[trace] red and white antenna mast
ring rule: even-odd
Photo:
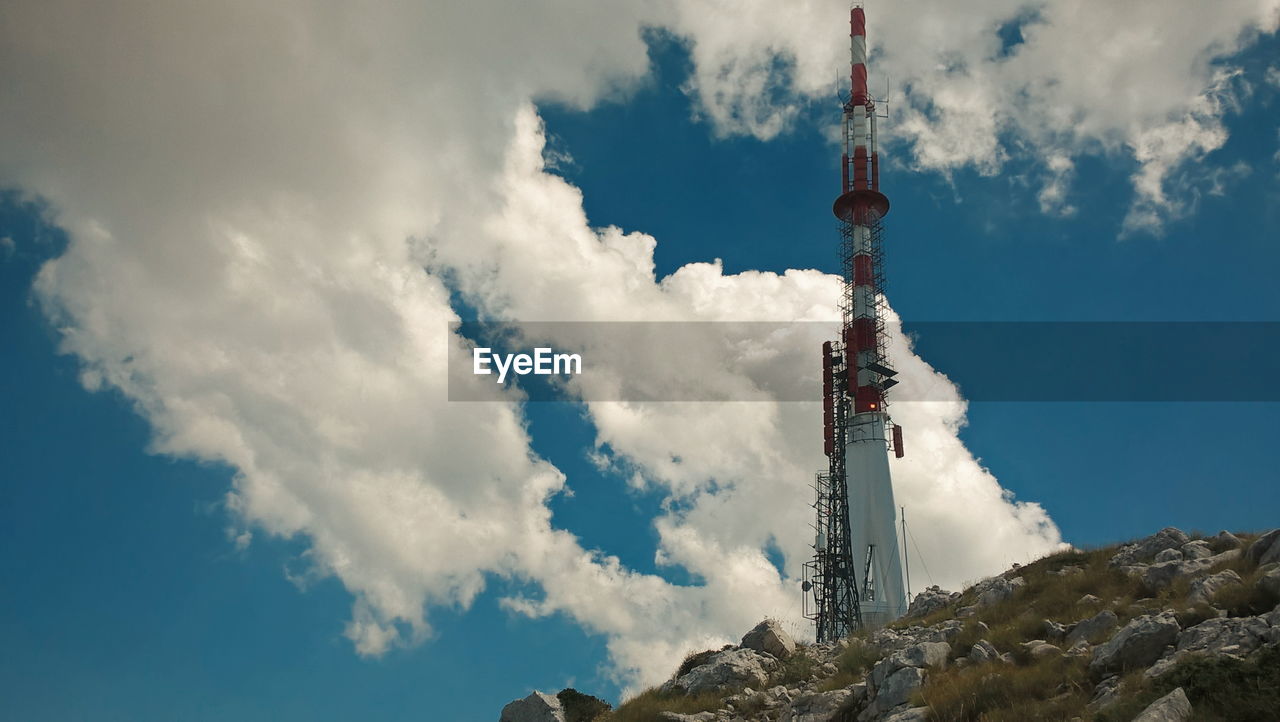
[[[818,475],[816,486],[818,518],[814,560],[805,566],[806,588],[814,591],[812,612],[806,597],[806,614],[816,622],[818,641],[834,641],[862,627],[880,627],[905,613],[906,603],[896,530],[896,515],[887,451],[903,456],[901,429],[891,422],[885,408],[885,392],[897,382],[886,352],[884,320],[887,311],[883,295],[882,218],[889,212],[889,199],[880,191],[875,102],[868,90],[865,16],[862,7],[854,7],[850,14],[851,95],[843,107],[841,191],[833,205],[841,236],[841,262],[845,283],[841,304],[842,328],[840,340],[823,344],[824,450],[829,460],[828,472]]]

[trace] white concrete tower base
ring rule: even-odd
[[[869,629],[880,628],[905,614],[907,605],[896,525],[897,512],[890,473],[885,432],[886,417],[879,413],[862,413],[853,417],[849,430],[849,442],[846,448],[846,466],[852,550],[861,601],[861,612],[864,626]],[[872,558],[870,577],[872,593],[870,599],[863,592],[867,585],[866,572],[868,555]]]

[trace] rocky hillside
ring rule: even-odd
[[[1169,527],[1153,535],[1119,547],[1058,553],[952,593],[932,587],[916,597],[907,616],[886,629],[823,645],[796,644],[778,623],[766,620],[746,634],[739,645],[692,654],[677,666],[671,679],[613,709],[596,698],[567,689],[556,696],[535,693],[502,709],[501,722],[625,722],[655,720],[710,722],[737,720],[912,722],[927,720],[1083,720],[1156,722],[1169,720],[1280,721],[1280,528],[1257,536],[1222,533],[1198,539]]]

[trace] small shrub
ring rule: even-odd
[[[818,665],[817,661],[806,653],[798,649],[795,653],[780,663],[779,677],[776,683],[789,686],[797,682],[808,680],[813,676]]]
[[[675,679],[683,676],[696,667],[706,663],[716,654],[721,650],[704,650],[704,651],[688,654],[684,659],[675,674]]]
[[[849,686],[857,681],[883,657],[879,649],[857,638],[849,638],[849,645],[835,660],[838,670],[836,674],[819,684],[819,691],[829,691]]]
[[[581,693],[573,688],[566,688],[556,695],[560,702],[567,722],[592,722],[611,710],[611,705],[593,696]]]

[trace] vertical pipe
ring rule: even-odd
[[[905,505],[901,508],[903,560],[905,575],[905,581],[908,605],[910,604],[911,598],[909,570],[909,557],[907,545],[907,535],[905,517]]]

